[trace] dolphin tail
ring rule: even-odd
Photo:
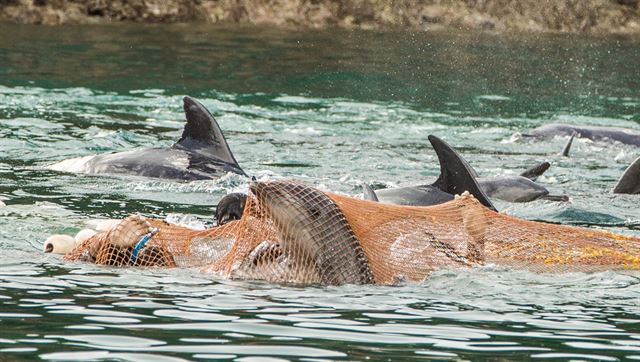
[[[206,156],[217,158],[241,170],[242,170],[231,151],[223,134],[216,120],[211,114],[200,102],[186,95],[183,99],[183,106],[186,118],[186,124],[182,136],[177,144],[186,149],[192,150]]]
[[[574,131],[569,140],[565,146],[561,154],[561,155],[565,157],[569,157],[570,150],[574,139],[577,134],[576,131],[575,133]]]
[[[456,195],[467,191],[473,195],[477,200],[485,206],[495,211],[496,209],[484,192],[483,192],[475,178],[475,172],[469,164],[448,144],[436,136],[429,135],[428,138],[438,157],[440,164],[441,173],[439,178],[431,185],[445,192]]]
[[[533,181],[534,181],[545,172],[549,169],[550,165],[550,163],[545,161],[527,170],[520,174],[520,176],[527,178]]]
[[[640,157],[638,157],[626,170],[613,189],[613,193],[622,194],[640,194]]]
[[[379,202],[379,200],[375,192],[368,184],[364,183],[362,183],[363,195],[363,199],[366,200],[370,201]]]

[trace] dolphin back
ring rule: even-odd
[[[638,157],[626,170],[615,186],[612,192],[619,194],[640,194],[640,157]]]
[[[231,151],[229,146],[217,122],[210,112],[200,102],[186,95],[183,99],[186,122],[181,138],[174,146],[180,148],[211,158],[217,159],[222,161],[237,169],[242,170]]]
[[[520,176],[512,176],[510,177],[488,178],[479,180],[480,185],[485,193],[494,198],[510,202],[529,202],[550,194],[549,191],[544,187],[537,184],[528,178]]]
[[[247,176],[235,159],[217,122],[206,108],[196,100],[188,96],[183,98],[185,115],[187,120],[180,140],[168,148],[158,147],[111,153],[105,153],[60,161],[48,167],[53,170],[65,172],[72,172],[92,174],[105,174],[132,175],[186,181],[218,178],[230,172],[244,176]]]
[[[615,127],[591,126],[587,126],[568,124],[561,124],[554,123],[544,125],[530,131],[531,136],[539,138],[551,138],[557,136],[574,136],[578,138],[584,138],[596,141],[614,141],[629,145],[640,146],[640,132],[634,129],[630,129]]]
[[[550,165],[550,163],[545,161],[521,173],[520,176],[524,177],[533,181],[534,181],[545,172],[549,169]]]
[[[439,189],[452,195],[461,194],[467,191],[471,194],[483,205],[495,211],[496,209],[487,196],[481,188],[476,179],[477,174],[464,158],[460,155],[446,142],[435,136],[429,134],[428,138],[434,149],[439,160],[441,173],[439,177],[433,185]]]
[[[370,201],[379,202],[379,200],[375,192],[368,184],[364,183],[362,184],[363,194],[363,199],[366,200]]]

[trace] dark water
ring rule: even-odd
[[[357,195],[361,181],[387,186],[416,184],[437,177],[438,167],[425,137],[434,133],[455,144],[483,176],[516,174],[539,161],[548,160],[554,165],[540,181],[554,193],[571,195],[571,202],[498,203],[499,208],[519,217],[602,228],[639,236],[638,196],[614,196],[609,192],[627,165],[638,156],[638,148],[577,140],[570,159],[557,157],[567,139],[530,143],[511,136],[550,121],[640,128],[640,41],[633,38],[434,33],[319,31],[288,31],[265,28],[230,28],[199,25],[151,26],[40,27],[0,25],[0,199],[8,205],[0,210],[0,359],[91,360],[126,360],[139,361],[229,359],[379,360],[418,359],[520,360],[525,359],[640,359],[640,280],[636,274],[613,273],[538,274],[492,266],[468,270],[442,270],[420,285],[392,287],[296,287],[226,280],[194,270],[115,269],[63,262],[59,257],[41,253],[42,242],[50,233],[76,233],[91,219],[115,218],[136,212],[198,227],[212,221],[212,208],[225,193],[246,189],[246,180],[231,175],[220,180],[185,183],[130,177],[100,177],[56,172],[45,168],[56,161],[94,153],[170,144],[180,136],[183,117],[180,98],[186,93],[199,98],[217,117],[241,166],[257,177],[291,176],[327,189]]]

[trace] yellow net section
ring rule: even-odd
[[[335,284],[352,283],[392,284],[403,281],[421,281],[432,272],[441,268],[466,267],[491,263],[551,272],[600,270],[607,269],[640,269],[640,238],[598,230],[527,221],[494,212],[484,207],[471,196],[461,196],[448,203],[427,207],[411,207],[383,204],[325,192],[291,181],[252,182],[242,218],[219,227],[198,231],[135,215],[126,218],[113,229],[90,238],[66,256],[67,260],[84,260],[104,265],[129,266],[203,267],[205,271],[219,273],[230,278],[257,279],[279,282]]]

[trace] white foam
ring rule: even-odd
[[[203,221],[200,220],[196,217],[192,215],[188,215],[169,213],[164,220],[168,223],[189,228],[199,230],[203,230],[207,228]]]
[[[512,99],[508,97],[500,95],[480,95],[482,96],[478,96],[477,98],[482,100],[497,101],[507,101]]]
[[[274,102],[286,103],[295,104],[307,104],[322,103],[323,101],[322,99],[314,98],[309,98],[301,96],[281,96],[273,99]]]

